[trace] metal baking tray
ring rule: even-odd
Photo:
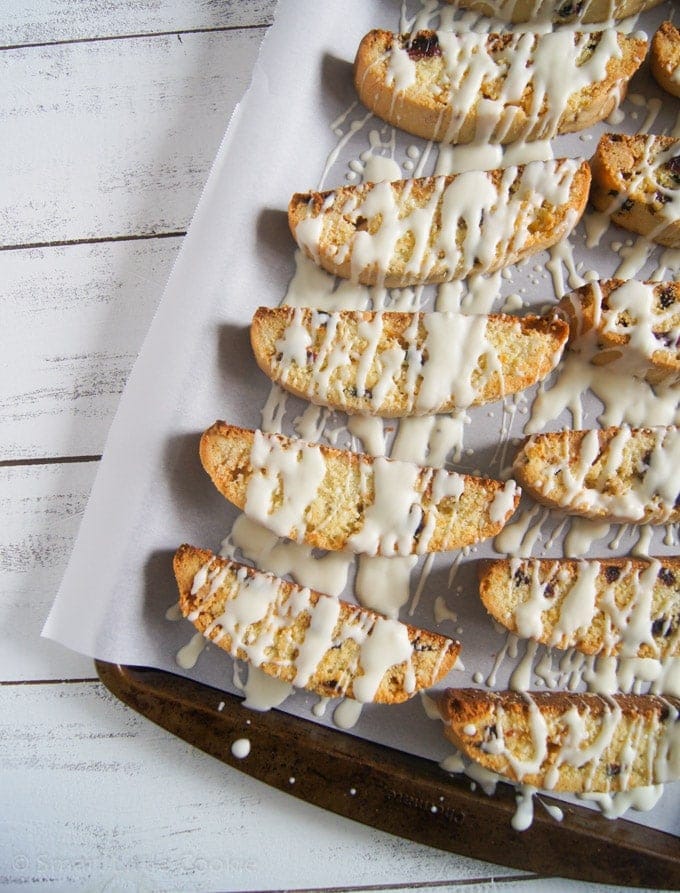
[[[511,821],[516,809],[514,787],[500,784],[492,797],[471,788],[469,780],[443,772],[435,762],[330,729],[279,711],[257,712],[243,708],[239,697],[164,671],[94,661],[101,682],[125,704],[167,730],[239,771],[307,802],[375,828],[432,847],[545,876],[557,876],[585,881],[680,890],[680,848],[677,837],[624,819],[611,822],[592,810],[558,801],[565,817],[558,823],[546,812],[537,809],[532,825],[523,832],[512,829]],[[245,736],[254,743],[247,757],[240,759],[231,754],[232,743]],[[542,801],[558,804],[542,794]]]

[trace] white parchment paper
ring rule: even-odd
[[[150,666],[177,672],[233,692],[233,662],[217,648],[207,648],[193,670],[181,671],[174,658],[193,633],[187,622],[170,623],[164,615],[177,596],[170,560],[182,541],[218,551],[237,514],[215,490],[200,465],[197,449],[200,433],[217,418],[257,428],[271,387],[251,357],[248,325],[256,306],[280,304],[295,270],[295,247],[288,231],[285,212],[292,192],[343,184],[372,154],[390,155],[408,176],[409,158],[418,158],[425,174],[430,172],[439,150],[382,124],[356,102],[350,68],[361,36],[375,26],[400,31],[405,13],[395,0],[292,0],[280,4],[275,24],[266,36],[249,90],[230,123],[183,247],[118,409],[72,557],[43,634],[79,652],[111,662]],[[403,619],[461,638],[465,671],[454,671],[445,683],[465,686],[477,674],[486,679],[494,671],[498,687],[506,686],[513,660],[496,661],[507,639],[487,619],[476,595],[474,561],[494,552],[489,542],[463,556],[442,556],[432,564],[416,606],[412,599]],[[400,707],[368,706],[354,730],[357,734],[438,760],[450,753],[438,722],[427,719],[418,698]],[[512,421],[512,432],[502,429],[507,419],[500,404],[470,411],[459,471],[499,471],[498,439],[521,435],[531,394]],[[497,310],[510,294],[520,295],[525,308],[555,303],[555,272],[546,253],[498,279]],[[654,131],[674,126],[677,109],[642,72],[636,80],[620,130],[641,129],[650,95],[657,101]],[[607,242],[589,252],[583,225],[571,239],[580,266],[610,276],[621,260]],[[680,810],[670,789],[655,809],[637,820],[678,833]],[[554,154],[589,156],[604,125],[588,133],[555,141]],[[301,691],[282,707],[310,719],[315,698]],[[555,557],[562,554],[562,539],[550,537],[548,518],[536,554]],[[450,618],[435,622],[433,606],[436,595],[445,596]],[[651,31],[669,12],[662,6],[639,23]],[[633,532],[623,532],[613,553],[625,554],[635,540]],[[292,399],[286,405],[287,431],[304,407]],[[416,591],[424,569],[422,563],[412,572],[412,593]],[[658,535],[652,554],[670,554]],[[483,312],[474,305],[474,290],[465,307],[472,312]],[[342,428],[343,419],[334,419],[330,427]],[[596,425],[597,406],[587,420]]]

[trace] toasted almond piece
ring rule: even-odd
[[[590,199],[596,209],[609,215],[614,222],[625,229],[643,235],[653,242],[670,247],[680,247],[680,139],[664,136],[644,135],[603,134],[591,162],[592,180]]]
[[[648,42],[610,30],[595,32],[554,31],[543,35],[531,32],[495,33],[424,31],[401,35],[377,29],[364,36],[356,55],[354,81],[360,100],[376,115],[403,130],[424,138],[453,144],[484,140],[504,144],[520,140],[544,139],[590,127],[608,116],[625,97],[628,82],[645,58]],[[560,60],[558,77],[554,59]]]
[[[680,31],[671,21],[665,21],[660,26],[653,37],[650,54],[650,68],[653,76],[662,89],[675,96],[680,98]]]
[[[216,422],[201,438],[200,459],[219,491],[249,516],[279,535],[326,550],[346,550],[373,555],[406,555],[452,550],[495,535],[514,512],[521,494],[513,481],[501,482],[418,465],[412,463],[369,456]]]
[[[469,171],[453,176],[442,176],[345,186],[333,191],[294,194],[288,211],[290,230],[302,250],[329,273],[369,285],[400,287],[425,283],[439,283],[465,277],[474,272],[490,272],[517,262],[564,239],[580,219],[586,204],[591,179],[588,164],[579,160],[561,159],[492,171]]]
[[[474,10],[488,16],[515,23],[533,22],[537,20],[550,21],[561,24],[575,22],[594,24],[620,20],[640,13],[659,5],[663,0],[447,0],[457,4],[460,8]]]
[[[447,737],[467,756],[487,769],[514,781],[545,789],[566,792],[616,792],[680,779],[680,699],[647,695],[616,695],[609,697],[589,693],[543,692],[520,693],[511,691],[493,692],[475,689],[448,689],[438,701]]]
[[[680,282],[644,282],[610,279],[586,284],[562,298],[557,310],[569,322],[569,345],[578,348],[585,336],[594,331],[597,338],[597,352],[591,361],[601,366],[624,357],[628,365],[652,384],[673,383],[680,375]]]
[[[507,315],[469,316],[457,313],[426,313],[347,311],[328,313],[321,310],[285,307],[257,309],[251,327],[251,341],[258,366],[274,381],[287,390],[314,403],[353,413],[391,418],[438,413],[494,401],[532,386],[550,373],[559,360],[569,327],[561,320],[533,316],[522,318]]]
[[[174,570],[179,589],[181,611],[203,635],[237,659],[246,660],[269,675],[325,697],[350,697],[363,702],[400,703],[440,681],[454,665],[461,645],[452,639],[384,617],[378,614],[215,555],[205,550],[182,544],[174,556]]]
[[[534,435],[527,440],[515,460],[514,473],[519,483],[536,500],[546,505],[577,515],[614,522],[638,524],[657,524],[680,521],[680,430],[675,426],[636,429],[612,427],[600,430],[563,431]]]
[[[490,615],[514,634],[561,649],[574,648],[584,654],[659,659],[680,656],[680,558],[647,559],[619,558],[582,560],[514,558],[479,562],[479,596]]]

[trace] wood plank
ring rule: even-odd
[[[0,543],[0,629],[4,630],[3,646],[0,650],[0,680],[54,679],[95,676],[92,661],[40,636],[40,632],[62,577],[97,469],[97,462],[0,468],[0,517],[2,521],[2,537]]]
[[[203,0],[118,0],[104,4],[99,0],[22,0],[19,10],[16,3],[0,4],[0,46],[43,43],[53,41],[99,39],[127,35],[214,28],[230,28],[270,24],[276,0],[223,0],[207,3]]]
[[[100,454],[122,390],[161,295],[182,240],[175,238],[0,252],[0,277],[5,295],[1,314],[4,331],[24,335],[5,338],[0,364],[0,460]]]
[[[98,683],[65,685],[0,687],[0,739],[4,743],[0,782],[4,800],[13,808],[0,819],[0,883],[12,888],[73,889],[134,889],[306,889],[359,885],[482,879],[513,872],[397,839],[313,807],[228,768],[126,709]],[[244,710],[243,735],[248,736],[248,712]],[[267,747],[266,741],[252,740],[252,747]]]
[[[167,36],[7,50],[0,54],[0,109],[3,212],[0,216],[0,247],[37,243],[177,231],[186,229],[231,114],[248,84],[264,28]]]

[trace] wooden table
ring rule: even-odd
[[[273,0],[8,0],[0,5],[1,161],[0,263],[2,340],[0,387],[0,621],[6,633],[0,655],[0,737],[4,745],[0,776],[0,884],[9,889],[166,890],[424,886],[516,877],[512,887],[550,888],[547,881],[528,882],[515,873],[412,844],[322,812],[224,767],[123,707],[96,680],[91,661],[38,637],[67,560],[120,394],[159,300],[233,108],[246,87],[260,41],[273,18]]]

